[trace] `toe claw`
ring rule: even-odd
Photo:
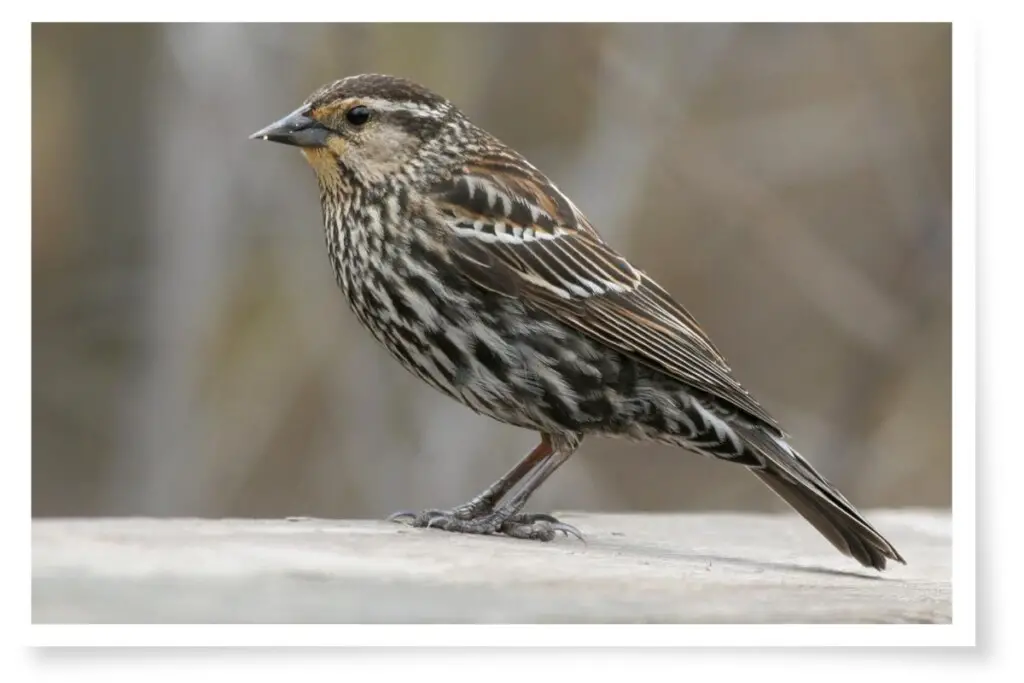
[[[400,523],[410,524],[416,518],[417,514],[415,511],[403,510],[390,514],[386,519],[386,521]]]
[[[564,533],[567,538],[572,536],[582,542],[587,543],[582,533],[574,526],[561,522],[557,522],[552,525],[553,530]]]

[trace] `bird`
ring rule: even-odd
[[[381,74],[348,75],[317,89],[295,110],[249,137],[297,147],[316,175],[327,251],[335,280],[356,319],[405,368],[428,385],[479,414],[540,434],[539,443],[502,477],[467,502],[449,510],[398,511],[388,519],[414,527],[546,541],[560,533],[581,537],[579,530],[550,514],[523,512],[528,498],[591,436],[657,442],[747,468],[841,552],[867,567],[883,571],[889,559],[906,565],[904,558],[827,479],[793,448],[779,423],[736,379],[724,356],[691,314],[657,282],[610,246],[571,199],[522,155],[476,124],[448,99],[409,79]]]

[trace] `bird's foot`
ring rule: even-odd
[[[488,511],[481,514],[475,514],[473,509],[463,506],[448,511],[431,509],[420,512],[403,511],[395,513],[389,516],[387,520],[406,524],[416,528],[433,528],[460,533],[479,534],[492,534],[499,531],[502,521],[496,513]]]
[[[476,510],[469,506],[463,506],[449,511],[437,510],[427,510],[417,513],[406,511],[398,512],[389,516],[387,520],[403,523],[416,528],[434,528],[452,532],[487,535],[499,533],[515,538],[544,541],[552,541],[558,532],[583,540],[583,536],[575,527],[561,522],[551,515],[532,513],[512,513],[502,510],[492,511],[476,514]]]

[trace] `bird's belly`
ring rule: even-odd
[[[660,372],[585,335],[540,311],[526,310],[522,302],[486,291],[465,292],[447,299],[410,296],[401,300],[399,293],[370,285],[348,298],[358,318],[402,366],[429,385],[476,412],[505,423],[545,432],[568,432],[665,441],[682,445],[696,437],[695,421],[688,416],[697,400],[684,386]]]
[[[488,292],[471,292],[446,300],[414,296],[399,302],[396,294],[388,298],[379,291],[364,291],[349,299],[358,318],[406,369],[434,388],[475,411],[505,423],[546,432],[588,432],[612,421],[636,386],[636,364],[545,315],[535,311],[525,312],[522,302]]]

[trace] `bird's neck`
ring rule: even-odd
[[[373,279],[375,270],[380,268],[382,263],[391,259],[403,248],[408,235],[399,228],[404,224],[399,215],[402,209],[399,193],[389,191],[385,188],[369,187],[354,183],[341,192],[337,186],[321,187],[321,204],[325,233],[325,239],[331,264],[338,284],[354,309],[359,303],[366,282]]]

